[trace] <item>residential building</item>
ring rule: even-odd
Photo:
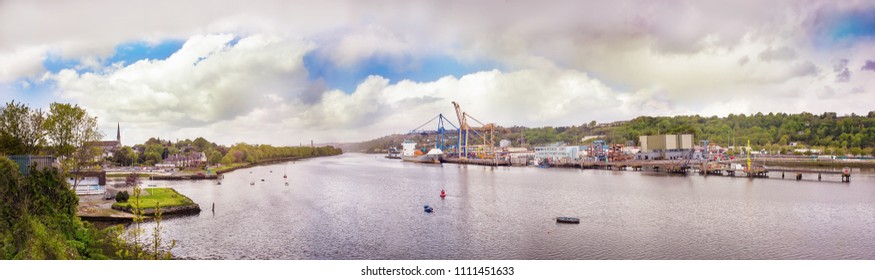
[[[198,166],[205,165],[207,161],[206,155],[202,152],[193,152],[186,154],[178,154],[169,156],[162,162],[165,164],[171,164],[177,167],[185,167]]]

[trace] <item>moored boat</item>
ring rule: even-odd
[[[441,164],[440,159],[438,156],[426,155],[422,155],[420,156],[402,156],[402,161],[421,163],[426,163]]]
[[[575,224],[579,224],[580,222],[579,218],[567,217],[557,217],[556,219],[557,223],[564,223]]]

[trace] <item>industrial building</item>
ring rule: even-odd
[[[670,159],[678,159],[688,157],[690,152],[693,148],[693,134],[681,134],[679,135],[669,134],[667,135],[644,135],[640,136],[640,152],[638,155],[638,159],[649,160]]]
[[[38,170],[40,170],[52,168],[56,168],[60,166],[55,157],[51,156],[18,155],[14,155],[7,157],[18,165],[19,169],[19,173],[24,176],[28,176],[29,170],[32,165]]]
[[[561,143],[557,143],[552,145],[547,146],[535,147],[535,157],[542,160],[547,160],[559,162],[566,160],[574,160],[578,159],[579,146],[567,146]]]

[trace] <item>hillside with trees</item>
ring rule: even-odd
[[[725,117],[710,116],[706,117],[697,115],[689,116],[657,117],[641,116],[626,122],[619,122],[607,124],[586,123],[579,126],[530,128],[516,126],[496,131],[496,146],[499,139],[509,139],[513,146],[530,147],[558,142],[574,145],[585,145],[593,140],[581,141],[585,136],[600,136],[609,143],[632,144],[636,146],[640,135],[693,133],[695,141],[706,140],[713,144],[724,146],[746,145],[748,139],[755,149],[762,149],[778,152],[791,152],[790,144],[796,142],[798,145],[820,150],[827,154],[836,154],[871,155],[875,146],[875,110],[864,116],[853,114],[845,116],[838,116],[834,113],[824,113],[817,115],[805,112],[798,114],[776,113],[744,115],[731,114]],[[361,152],[380,152],[391,146],[399,147],[404,139],[422,140],[428,138],[420,135],[392,135],[349,145],[351,150]]]

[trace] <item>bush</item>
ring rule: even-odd
[[[115,198],[117,202],[127,202],[130,196],[128,192],[129,191],[122,191],[117,193]]]

